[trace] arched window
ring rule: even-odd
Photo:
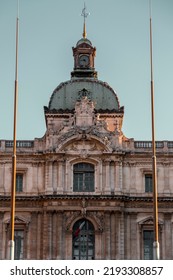
[[[90,260],[94,259],[94,255],[95,241],[94,227],[91,222],[85,219],[81,219],[74,224],[73,229],[73,237],[72,235],[73,240],[72,245],[73,243],[72,254],[72,258],[76,260]]]
[[[87,163],[83,162],[85,163],[78,163],[74,165],[73,170],[73,191],[78,192],[93,192],[94,190],[94,165]]]

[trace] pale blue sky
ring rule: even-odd
[[[87,8],[90,15],[87,19],[87,36],[97,49],[95,64],[99,79],[108,83],[117,93],[121,106],[125,106],[125,113],[123,127],[125,136],[137,140],[151,140],[150,86],[149,22],[149,0],[85,0]],[[32,139],[43,136],[45,132],[45,123],[43,106],[47,106],[53,90],[62,82],[70,79],[70,73],[73,69],[73,63],[72,48],[82,36],[83,20],[80,15],[84,4],[84,0],[20,0],[19,75],[19,92],[17,134],[18,139]],[[152,0],[153,42],[154,79],[155,87],[155,112],[156,140],[173,140],[173,111],[172,107],[173,101],[173,0]],[[13,139],[13,111],[15,55],[15,29],[17,9],[17,0],[0,0],[0,131],[0,139]]]

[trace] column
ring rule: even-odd
[[[47,194],[47,191],[49,187],[49,162],[46,161],[45,164],[45,191]]]
[[[116,193],[119,192],[119,163],[117,160],[115,163],[115,188],[114,188]]]
[[[165,254],[166,252],[165,258],[168,259],[172,259],[172,239],[171,232],[172,228],[171,223],[171,215],[173,214],[169,213],[165,213],[164,216],[165,230],[164,228],[165,232]]]
[[[30,174],[27,179],[28,182],[26,182],[26,187],[28,184],[31,188],[28,190],[27,191],[27,192],[31,192],[32,190],[32,193],[37,194],[38,192],[38,174],[37,163],[33,163],[32,166],[29,171]],[[32,184],[31,181],[31,177],[32,179]]]
[[[4,213],[2,212],[0,212],[0,260],[4,259],[3,258],[2,256],[3,254],[3,221]]]
[[[44,211],[43,216],[43,246],[42,244],[43,248],[43,259],[47,259],[47,252],[49,244],[48,243],[48,215],[46,211]]]
[[[48,182],[49,182],[48,185],[47,192],[50,194],[54,193],[53,192],[53,163],[51,160],[49,163],[49,170],[48,179],[49,177]]]
[[[66,160],[66,162],[64,164],[64,175],[65,179],[64,186],[65,192],[68,192],[69,194],[70,189],[69,180],[70,172],[70,168],[68,160]]]
[[[95,164],[95,168],[94,179],[94,183],[95,191],[98,195],[98,192],[100,195],[100,189],[99,184],[100,186],[99,181],[100,177],[100,173],[98,172],[99,168],[98,164],[99,163]]]
[[[105,243],[104,250],[105,254],[104,258],[105,260],[109,260],[110,258],[110,244],[111,246],[110,241],[111,241],[110,238],[110,225],[111,227],[110,220],[110,212],[108,211],[106,211],[104,215],[105,225],[104,234],[105,232],[105,236],[104,245]]]
[[[44,163],[40,162],[39,164],[38,162],[37,169],[37,174],[38,180],[37,178],[38,189],[38,193],[41,193],[45,190],[44,185],[44,173],[45,175],[44,168]]]
[[[130,175],[131,179],[130,180],[131,184],[130,191],[132,193],[136,193],[136,163],[131,163],[130,166]]]
[[[110,162],[110,188],[111,194],[114,194],[115,186],[115,162],[111,161],[113,162]]]
[[[121,215],[120,217],[120,212],[115,212],[115,259],[118,259],[116,260],[120,259],[120,219]]]
[[[131,254],[130,259],[132,260],[137,259],[137,224],[136,220],[137,216],[136,213],[131,213],[130,216],[130,252]]]
[[[59,161],[58,164],[58,186],[57,190],[58,194],[62,194],[63,192],[63,187],[62,176],[63,170],[62,165],[62,161]]]
[[[57,193],[57,172],[58,174],[57,162],[55,161],[53,162],[52,171],[52,183],[53,193]]]
[[[101,160],[98,167],[99,169],[99,185],[97,186],[100,193],[103,193],[103,185],[102,180],[103,182],[102,178],[103,174],[103,168]]]
[[[31,259],[36,259],[37,253],[37,214],[36,212],[32,212],[31,215],[30,232],[30,241],[29,239],[30,245],[30,255]]]
[[[95,233],[95,258],[96,260],[103,259],[102,255],[103,255],[102,251],[103,253],[102,246],[103,244],[102,240],[103,236],[103,232],[99,230],[96,230]]]
[[[123,192],[126,193],[128,192],[129,193],[131,189],[131,183],[130,170],[130,166],[129,162],[124,162],[123,171]]]
[[[57,256],[56,258],[61,260],[63,255],[63,254],[62,250],[64,249],[63,246],[62,239],[63,231],[62,233],[63,227],[62,211],[61,213],[60,210],[57,214],[57,226],[56,224],[57,232]]]
[[[121,212],[120,215],[120,239],[119,237],[120,243],[120,259],[122,259],[123,261],[124,257],[124,212]]]
[[[110,162],[108,161],[106,161],[106,183],[105,192],[106,194],[110,194]]]
[[[56,259],[57,255],[57,212],[55,211],[53,212],[53,216],[52,221],[53,219],[52,228],[52,259]]]
[[[37,259],[40,260],[41,258],[41,241],[42,229],[42,225],[41,221],[42,215],[39,211],[37,217]]]
[[[119,191],[122,192],[123,192],[123,188],[122,175],[122,161],[120,161],[119,164]]]
[[[131,252],[130,244],[131,240],[130,242],[130,229],[129,231],[130,227],[130,215],[129,213],[125,213],[125,249],[124,247],[125,255],[125,259],[131,259],[130,250]]]
[[[26,259],[29,259],[27,260],[31,259],[31,246],[29,245],[31,245],[30,241],[32,237],[31,234],[31,222],[30,222],[27,229],[26,234]]]
[[[4,184],[5,180],[5,163],[1,163],[3,164],[0,164],[0,179],[1,177],[0,184],[0,194],[4,194],[4,190],[5,192],[4,188],[5,182]]]
[[[106,193],[105,192],[106,180],[106,165],[105,161],[102,161],[102,194]]]
[[[110,241],[111,245],[111,250],[110,259],[116,259],[116,219],[115,214],[113,211],[111,214],[111,231],[110,229],[111,235]]]
[[[65,186],[66,180],[65,174],[66,172],[66,164],[64,160],[62,162],[62,183],[63,193],[66,192],[66,184]]]
[[[49,211],[48,214],[48,234],[47,232],[48,238],[48,246],[47,259],[52,259],[52,250],[53,252],[52,243],[52,236],[53,238],[52,229],[52,217],[53,219],[52,215],[52,211]]]
[[[164,191],[163,189],[164,194],[169,195],[170,195],[169,180],[169,171],[170,165],[169,163],[165,163],[163,164],[164,170]],[[159,186],[158,187],[159,189]]]

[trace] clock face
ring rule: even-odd
[[[89,56],[85,55],[81,55],[79,58],[79,65],[82,67],[87,67],[89,64]]]

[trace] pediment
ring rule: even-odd
[[[105,147],[99,143],[97,142],[99,141],[81,140],[76,140],[71,143],[70,143],[65,146],[64,145],[64,150],[67,151],[75,151],[79,152],[85,150],[89,152],[98,151],[96,152],[100,151],[104,151]]]
[[[99,153],[107,152],[111,152],[111,148],[107,145],[107,139],[103,139],[101,140],[96,137],[85,137],[87,138],[79,137],[73,137],[69,139],[68,139],[56,148],[56,152],[61,152],[76,153],[76,152],[80,154],[81,153],[83,153],[92,154],[96,152]]]
[[[107,132],[103,132],[98,130],[96,126],[91,126],[87,128],[75,126],[67,132],[57,138],[57,140],[54,144],[54,148],[56,152],[75,151],[80,150],[97,151],[106,152],[110,152],[112,151],[110,138],[110,134]]]
[[[153,225],[153,218],[154,217],[150,216],[146,218],[141,220],[140,222],[139,220],[139,225]],[[160,225],[163,224],[163,221],[160,220],[158,221]]]
[[[22,225],[23,224],[24,225],[29,224],[30,221],[27,219],[23,217],[19,216],[15,216],[15,224],[18,225],[18,224]],[[5,220],[4,223],[6,224],[10,224],[10,218],[9,218]]]

